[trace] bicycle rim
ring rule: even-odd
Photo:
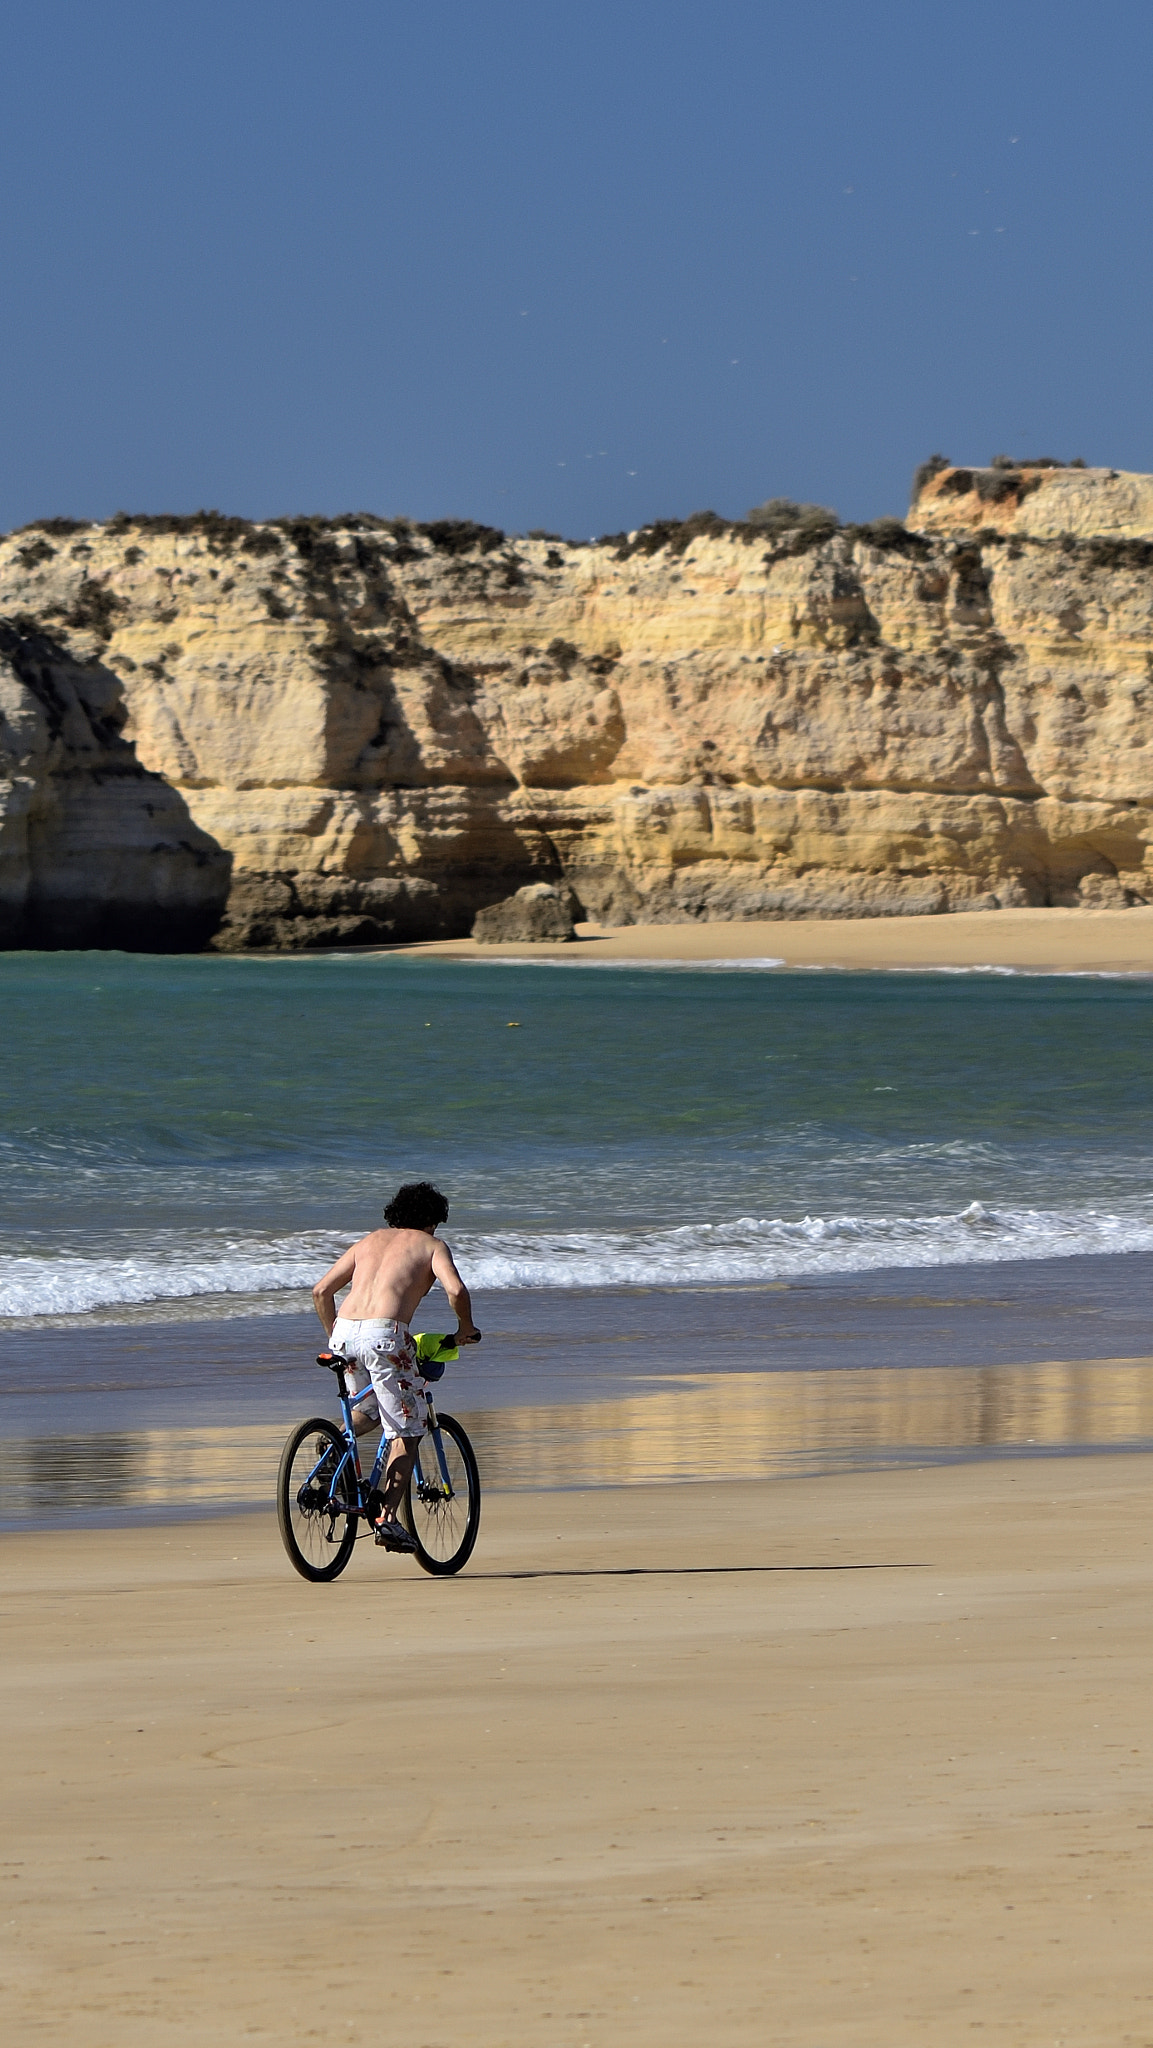
[[[411,1476],[405,1496],[405,1518],[417,1544],[417,1562],[433,1575],[447,1575],[460,1570],[472,1553],[480,1522],[480,1485],[475,1456],[465,1431],[451,1416],[440,1415],[438,1428],[444,1463],[443,1470],[432,1431],[421,1440],[417,1468]]]
[[[315,1418],[299,1425],[291,1434],[282,1453],[277,1492],[278,1519],[284,1547],[296,1571],[311,1581],[333,1580],[349,1561],[356,1538],[356,1518],[343,1512],[344,1488],[353,1479],[346,1464],[337,1486],[334,1475],[347,1447],[337,1427],[323,1419]]]

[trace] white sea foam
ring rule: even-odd
[[[606,958],[560,955],[532,958],[499,955],[491,959],[476,960],[468,955],[468,964],[502,967],[581,968],[589,967],[609,971],[643,971],[685,973],[731,972],[740,971],[762,972],[786,968],[789,963],[782,957],[765,956],[721,958],[665,959],[640,956],[632,958]]]
[[[808,1216],[798,1219],[742,1217],[733,1221],[639,1230],[506,1231],[481,1234],[454,1233],[454,1244],[473,1289],[578,1288],[647,1284],[679,1286],[749,1283],[892,1268],[918,1268],[1153,1250],[1153,1219],[1144,1205],[1131,1211],[990,1209],[975,1201],[958,1214],[903,1217]],[[156,1307],[170,1313],[172,1304],[211,1296],[267,1308],[270,1299],[302,1293],[335,1256],[343,1241],[316,1231],[287,1239],[206,1237],[193,1245],[175,1233],[123,1258],[67,1252],[7,1258],[0,1286],[0,1318],[20,1320]]]
[[[1094,1211],[991,1210],[976,1201],[958,1214],[899,1218],[807,1217],[797,1220],[744,1217],[724,1224],[696,1224],[648,1232],[580,1232],[552,1235],[510,1233],[457,1240],[460,1255],[477,1287],[535,1287],[655,1284],[670,1286],[753,1282],[889,1268],[913,1268],[1153,1250],[1153,1217]]]
[[[0,1318],[16,1319],[81,1314],[95,1310],[195,1299],[207,1295],[265,1296],[309,1288],[342,1247],[327,1234],[309,1233],[278,1241],[258,1236],[190,1240],[175,1232],[121,1258],[107,1253],[88,1255],[73,1251],[5,1257],[0,1282]]]
[[[581,954],[551,955],[539,958],[500,955],[479,960],[469,955],[466,964],[516,968],[571,969],[593,968],[610,972],[658,972],[682,974],[785,971],[798,975],[834,975],[975,976],[1027,979],[1142,981],[1151,979],[1150,970],[1142,968],[1120,970],[1043,967],[1031,968],[992,963],[958,964],[923,963],[873,967],[867,963],[790,962],[783,957],[767,956],[713,958],[591,957]]]

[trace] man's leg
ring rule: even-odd
[[[381,1497],[382,1505],[377,1527],[379,1536],[389,1529],[396,1538],[399,1512],[426,1420],[427,1406],[411,1343],[406,1332],[403,1347],[395,1351],[380,1350],[373,1358],[370,1371],[383,1426],[390,1439]],[[403,1542],[385,1537],[387,1547],[412,1549],[412,1539],[407,1535]]]
[[[396,1518],[411,1474],[420,1437],[395,1436],[390,1443],[382,1490],[382,1515],[390,1519]]]
[[[346,1388],[350,1395],[359,1396],[352,1406],[353,1430],[357,1438],[380,1428],[380,1412],[377,1398],[371,1388],[371,1378],[368,1369],[360,1362],[353,1360],[348,1363],[345,1374]]]

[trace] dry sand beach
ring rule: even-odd
[[[157,1529],[4,1538],[4,2006],[8,2039],[109,2047],[274,2040],[440,2044],[831,2043],[1149,2043],[1153,2035],[1147,1928],[1153,1845],[1148,1716],[1153,1549],[1147,1461],[1118,1455],[744,1484],[492,1497],[472,1568],[446,1583],[363,1547],[336,1586],[313,1589],[288,1571],[271,1515]]]
[[[876,970],[1000,967],[1032,972],[1153,973],[1153,906],[1124,909],[1011,909],[932,916],[746,921],[702,920],[694,923],[604,927],[589,923],[577,925],[578,943],[480,944],[473,940],[435,942],[399,950],[422,956],[472,958],[558,958],[568,962],[697,962],[777,959],[783,966]]]
[[[436,1581],[364,1544],[335,1586],[309,1587],[288,1568],[272,1513],[217,1515],[262,1442],[269,1490],[279,1416],[315,1406],[312,1325],[250,1309],[249,1322],[128,1325],[6,1331],[9,1464],[38,1513],[93,1505],[83,1434],[121,1485],[120,1525],[0,1534],[5,1784],[0,2012],[8,2040],[97,2047],[324,2040],[408,2048],[694,2048],[697,2042],[843,2048],[1153,2044],[1147,1926],[1153,1843],[1148,1711],[1153,1662],[1149,1433],[1146,1251],[1118,1240],[1113,1255],[911,1270],[650,1290],[488,1289],[492,1396],[461,1374],[451,1397],[477,1430],[489,1490],[477,1553],[459,1580]],[[1142,1177],[1146,988],[1133,983],[883,982],[883,1001],[900,1043],[908,1094],[848,1095],[834,1143],[848,1154],[858,1122],[909,1145],[961,1128],[937,1072],[940,1041],[957,1071],[979,1024],[1004,1091],[1053,1088],[1072,1152],[1050,1167],[1022,1141],[1021,1185],[1032,1202],[1035,1171],[1071,1177],[1100,1120],[1120,1214]],[[782,961],[795,968],[974,968],[1137,976],[1153,973],[1153,909],[627,928],[555,948],[424,947],[421,955],[575,961]],[[551,1088],[549,1014],[507,1037],[506,980],[523,1019],[557,992],[633,991],[636,1043],[700,976],[481,975],[473,968],[429,976],[428,1071],[452,1090],[455,1031],[469,1088],[482,1042],[502,1120],[527,1103],[535,1047]],[[123,969],[108,1015],[211,1021],[278,1144],[264,1077],[222,1033],[263,1016],[277,1060],[290,1044],[272,1006],[289,989],[293,1032],[324,1028],[366,994],[340,959],[291,965]],[[749,1025],[748,988],[772,994],[774,1045],[825,1020],[830,1090],[850,1071],[880,982],[767,975],[716,976],[734,1016],[726,1038],[700,1038],[718,1071]],[[207,1082],[185,1116],[157,1045],[139,1054],[177,1132],[200,1128],[215,1101]],[[978,1146],[939,1199],[941,1229],[991,1173]],[[170,1514],[182,1457],[202,1480],[203,1520],[144,1520]],[[96,1044],[106,991],[84,988],[78,968],[70,998]],[[759,1145],[768,1089],[720,1151]],[[29,1047],[63,1004],[29,996]],[[684,1385],[688,1340],[708,1355],[710,1378]],[[57,1070],[46,1067],[34,1102],[56,1115]],[[638,1346],[667,1385],[639,1378]],[[631,1056],[620,1088],[646,1085]]]

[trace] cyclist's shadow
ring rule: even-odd
[[[516,1568],[505,1571],[473,1571],[468,1573],[469,1581],[490,1580],[494,1581],[579,1578],[763,1574],[774,1575],[887,1571],[913,1571],[932,1568],[928,1561],[881,1561],[854,1563],[833,1561],[825,1563],[658,1566],[575,1567],[540,1567]]]

